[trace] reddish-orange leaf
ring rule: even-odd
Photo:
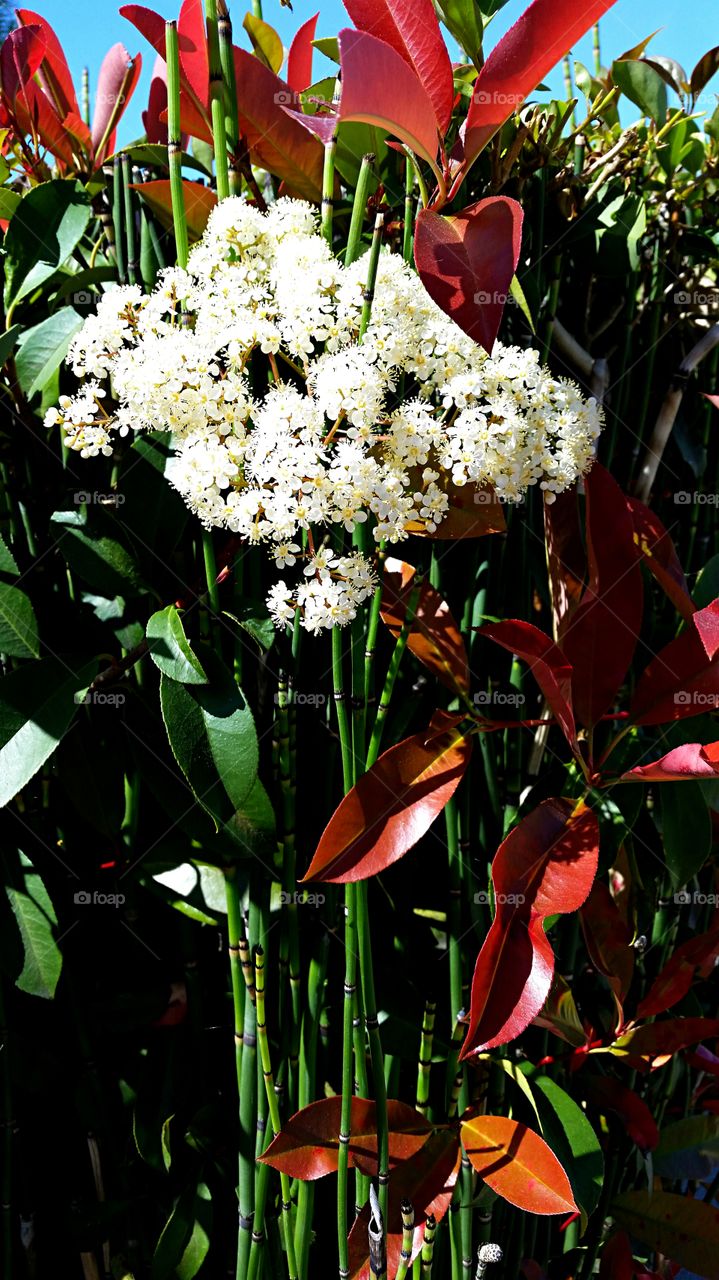
[[[461,1137],[468,1158],[483,1180],[495,1193],[526,1212],[539,1215],[567,1213],[577,1209],[568,1177],[559,1161],[545,1141],[526,1126],[506,1117],[481,1115],[463,1123],[461,1127]]]
[[[403,856],[425,833],[456,790],[469,762],[472,742],[458,730],[464,717],[437,711],[427,729],[404,740],[384,753],[340,803],[323,834],[304,881],[355,882],[377,874]]]
[[[590,958],[596,970],[606,978],[613,993],[617,1009],[617,1027],[624,1021],[623,1004],[632,980],[634,969],[634,954],[631,931],[622,917],[606,884],[598,880],[580,911],[580,920]]]
[[[313,43],[319,12],[306,21],[296,32],[289,49],[286,73],[286,80],[291,89],[296,93],[302,93],[312,82]]]
[[[689,990],[697,974],[707,978],[719,957],[719,924],[712,929],[690,939],[679,947],[670,958],[655,980],[647,995],[638,1006],[636,1017],[643,1019],[656,1016],[677,1004]]]
[[[566,799],[548,799],[519,823],[500,846],[491,867],[497,913],[478,957],[473,978],[469,1023],[461,1058],[516,1039],[540,1012],[549,994],[554,970],[554,954],[543,925],[548,915],[577,911],[589,893],[597,869],[599,832],[596,816],[582,803],[574,807]]]
[[[310,1181],[337,1171],[342,1097],[334,1096],[310,1104],[290,1118],[259,1159],[289,1177]],[[387,1103],[390,1161],[392,1167],[414,1155],[426,1142],[433,1130],[426,1118],[405,1103],[390,1099]],[[376,1102],[353,1096],[351,1104],[351,1136],[348,1148],[349,1167],[356,1167],[369,1176],[377,1175],[377,1129]]]
[[[689,743],[675,748],[658,759],[643,765],[637,766],[623,774],[618,781],[652,781],[656,782],[677,781],[692,779],[715,779],[719,774],[719,742],[709,744]]]
[[[635,1272],[631,1247],[629,1238],[625,1232],[619,1231],[610,1237],[602,1248],[599,1274],[600,1280],[634,1280]]]
[[[627,503],[634,526],[635,539],[644,562],[682,616],[687,620],[696,610],[696,606],[690,596],[686,580],[671,537],[662,523],[651,509],[636,498],[628,497]]]
[[[395,638],[400,634],[407,615],[408,608],[414,596],[413,617],[407,642],[409,648],[419,660],[453,691],[459,689],[467,693],[469,686],[469,673],[467,653],[458,627],[444,599],[427,581],[423,582],[418,595],[415,590],[416,570],[412,565],[397,559],[386,559],[382,583],[381,617]]]
[[[290,194],[315,202],[321,198],[324,152],[321,143],[290,114],[283,107],[294,100],[292,91],[284,80],[277,76],[256,57],[245,50],[235,47],[234,55],[238,94],[238,107],[241,132],[246,139],[252,158],[284,182]]]
[[[404,1199],[413,1205],[415,1212],[415,1227],[411,1258],[417,1258],[422,1246],[426,1221],[430,1213],[438,1223],[449,1209],[461,1161],[461,1151],[457,1134],[451,1130],[441,1130],[434,1133],[415,1155],[399,1164],[392,1174],[389,1185],[389,1206],[387,1240],[387,1275],[394,1276],[399,1265],[402,1240],[401,1204]],[[366,1205],[355,1221],[349,1235],[350,1280],[369,1280],[368,1232],[369,1205]]]
[[[632,719],[637,723],[655,724],[705,713],[719,707],[719,598],[692,615],[685,629],[650,662],[638,682],[631,708]]]
[[[184,180],[183,185],[188,232],[191,240],[198,240],[204,231],[211,212],[217,202],[217,196],[211,189],[198,182]],[[159,179],[140,184],[131,184],[147,202],[162,224],[171,229],[173,225],[171,193],[169,180]]]
[[[60,118],[73,112],[79,114],[80,109],[77,100],[71,73],[61,44],[54,30],[46,19],[34,11],[22,8],[15,11],[20,25],[31,25],[40,27],[45,44],[45,58],[39,73],[39,80],[49,98],[56,106],[56,111]]]
[[[586,1099],[601,1111],[609,1110],[619,1116],[628,1134],[641,1150],[646,1152],[655,1149],[659,1140],[659,1130],[652,1114],[647,1105],[635,1092],[614,1079],[608,1077],[593,1076],[581,1079]]]
[[[700,1017],[689,1017],[668,1020],[630,1028],[614,1041],[610,1048],[611,1053],[626,1060],[632,1067],[646,1070],[661,1066],[679,1050],[695,1044],[700,1041],[719,1037],[719,1020]]]
[[[506,531],[506,522],[502,506],[491,487],[471,484],[460,486],[453,483],[447,474],[442,473],[436,483],[448,497],[448,511],[433,533],[429,533],[422,522],[414,521],[407,524],[407,533],[443,541],[452,541],[483,536],[492,533],[502,533]]]
[[[571,700],[572,668],[559,647],[539,629],[531,624],[520,620],[511,619],[479,628],[479,633],[492,640],[519,657],[527,663],[557,721],[571,746],[576,747],[576,732]]]

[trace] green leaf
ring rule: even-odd
[[[20,852],[21,870],[19,884],[6,886],[6,893],[21,936],[24,952],[23,966],[15,984],[23,992],[50,1000],[54,995],[62,965],[62,957],[55,940],[53,930],[58,921],[51,900],[39,875],[33,870],[30,860]]]
[[[20,207],[12,218],[5,239],[5,305],[15,304],[52,276],[68,259],[85,232],[91,215],[89,198],[81,183],[70,179],[55,179],[30,189],[24,196]]]
[[[704,864],[710,852],[712,843],[712,827],[710,814],[699,783],[690,779],[679,786],[659,787],[661,808],[661,827],[665,858],[673,889],[677,890],[688,883]]]
[[[126,154],[138,165],[154,169],[160,168],[169,169],[168,152],[167,147],[161,144],[149,143],[137,143],[122,149],[122,154]],[[181,168],[197,171],[209,175],[211,171],[199,155],[212,156],[212,151],[199,153],[194,144],[197,140],[193,140],[193,154],[183,152],[181,156]],[[106,165],[112,161],[112,156],[105,163]]]
[[[640,108],[644,115],[649,116],[659,127],[665,123],[668,102],[667,89],[665,82],[656,70],[640,59],[628,61],[615,61],[612,66],[612,78],[615,84],[627,98]]]
[[[284,51],[281,39],[273,27],[248,11],[243,21],[243,26],[249,37],[253,47],[253,52],[269,69],[278,74],[284,60]]]
[[[650,1191],[632,1191],[621,1196],[611,1204],[611,1213],[617,1223],[632,1236],[637,1238],[655,1252],[663,1255],[700,1276],[715,1276],[717,1272],[716,1262],[719,1249],[719,1215],[713,1206],[687,1196],[654,1189]]]
[[[268,651],[272,646],[275,635],[274,624],[263,602],[257,601],[249,601],[239,605],[235,614],[225,610],[222,615],[229,618],[250,635],[257,644],[261,650]]]
[[[528,323],[532,334],[536,333],[535,327],[529,306],[524,291],[520,282],[515,274],[510,283],[510,295],[520,308]]]
[[[492,5],[493,0],[485,0],[481,7],[475,0],[433,0],[435,10],[451,34],[473,63],[478,67],[482,44],[483,32],[482,10],[490,16],[493,11]],[[494,8],[500,8],[507,0],[494,0]]]
[[[584,1112],[573,1099],[549,1077],[537,1076],[533,1080],[543,1136],[567,1172],[575,1198],[581,1209],[584,1226],[597,1205],[604,1178],[604,1163],[600,1145],[596,1135]]]
[[[83,324],[83,318],[71,307],[66,306],[25,332],[20,340],[16,356],[16,370],[21,387],[27,397],[31,398],[37,391],[41,391],[64,360],[71,340]]]
[[[163,610],[154,613],[148,621],[146,634],[152,659],[163,674],[176,681],[187,684],[207,684],[207,677],[199,660],[193,652],[185,634],[181,619],[175,606],[170,604]]]
[[[178,1199],[158,1242],[152,1262],[151,1280],[169,1280],[172,1276],[180,1280],[192,1280],[200,1269],[209,1250],[210,1243],[209,1230],[211,1223],[211,1199],[209,1190],[204,1183],[188,1186]]]
[[[202,664],[212,682],[206,686],[187,686],[161,675],[161,707],[172,751],[197,799],[213,818],[218,828],[231,821],[249,798],[256,780],[259,755],[257,737],[252,712],[231,674],[210,650],[203,652]]]
[[[13,216],[22,198],[19,192],[3,187],[0,191],[0,219],[9,221]]]
[[[171,1115],[163,1122],[161,1133],[161,1142],[163,1162],[166,1172],[169,1172],[171,1167],[170,1127],[173,1116]]]
[[[85,690],[98,670],[96,661],[74,672],[58,659],[49,658],[27,664],[0,679],[0,807],[4,806],[25,786],[51,755],[69,727],[77,708],[75,696]]]
[[[336,37],[324,37],[312,41],[312,45],[324,56],[338,65],[340,64],[338,41]]]
[[[33,607],[27,595],[16,587],[0,582],[0,652],[10,656],[23,658],[39,656],[39,644],[37,622]]]
[[[719,1117],[715,1115],[694,1115],[682,1119],[662,1129],[659,1143],[653,1154],[655,1172],[662,1176],[677,1179],[703,1180],[711,1176],[719,1161]]]
[[[14,350],[17,338],[21,330],[20,324],[15,324],[0,334],[0,366],[4,365]]]
[[[95,503],[91,521],[85,506],[80,505],[73,510],[53,513],[50,523],[59,534],[57,544],[71,569],[90,585],[105,595],[135,593],[142,589],[143,584],[137,563],[129,550],[119,539],[115,525]],[[108,498],[112,501],[115,495],[109,494]]]
[[[19,569],[14,556],[1,534],[0,536],[0,572],[6,573],[19,574]]]

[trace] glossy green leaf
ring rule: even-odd
[[[269,69],[278,75],[284,60],[284,51],[281,39],[273,27],[252,13],[248,12],[243,19],[243,26],[249,37],[255,54]]]
[[[22,198],[19,192],[13,190],[8,188],[2,188],[0,191],[0,220],[9,221],[13,216]]]
[[[668,101],[666,83],[655,69],[639,59],[627,61],[615,61],[612,66],[612,78],[615,84],[627,98],[640,108],[644,115],[648,116],[659,126],[665,124]]]
[[[539,1076],[532,1079],[543,1135],[567,1171],[576,1200],[582,1211],[584,1224],[597,1205],[604,1177],[604,1162],[598,1139],[584,1112],[572,1097],[549,1077]]]
[[[0,572],[15,575],[19,574],[19,569],[13,553],[1,535],[0,536]]]
[[[251,601],[238,605],[235,612],[223,611],[223,615],[229,618],[245,631],[254,640],[261,650],[268,651],[274,642],[275,632],[274,624],[264,603],[260,601]]]
[[[218,828],[231,821],[237,812],[241,812],[255,785],[259,758],[257,736],[251,710],[228,669],[209,651],[203,651],[202,665],[209,675],[210,685],[181,685],[163,674],[161,678],[161,708],[172,751],[197,799],[213,818]]]
[[[68,259],[84,234],[91,216],[89,197],[81,183],[68,179],[55,179],[28,190],[12,219],[5,238],[5,306],[18,302],[52,276]]]
[[[39,643],[37,622],[32,604],[26,594],[16,587],[0,581],[0,652],[10,656],[23,658],[39,656]]]
[[[57,545],[72,570],[87,583],[105,595],[136,593],[142,589],[142,580],[136,560],[121,538],[121,532],[95,502],[91,519],[88,515],[87,508],[80,504],[73,510],[53,513],[51,523],[57,536]],[[106,494],[111,504],[114,497]]]
[[[711,817],[700,784],[693,780],[686,780],[680,786],[670,785],[660,789],[661,825],[665,859],[672,885],[675,890],[685,885],[700,870],[710,853],[712,841]]]
[[[4,365],[7,360],[14,350],[18,336],[21,331],[21,326],[16,324],[0,334],[0,366]]]
[[[164,609],[153,614],[147,624],[147,638],[152,659],[163,674],[174,680],[187,684],[207,684],[207,677],[201,663],[192,650],[186,636],[180,616],[175,605],[169,605]]]
[[[209,1250],[210,1243],[209,1230],[211,1223],[211,1199],[209,1190],[204,1183],[188,1187],[179,1197],[158,1241],[152,1261],[151,1280],[192,1280],[200,1269]]]
[[[15,884],[6,884],[6,893],[21,936],[24,955],[23,966],[15,984],[21,991],[46,999],[53,998],[62,967],[62,958],[54,934],[57,919],[51,900],[39,875],[33,870],[31,862],[24,854],[20,852],[21,868]]]
[[[52,657],[24,665],[0,679],[0,807],[6,805],[30,780],[51,755],[66,732],[77,709],[75,695],[81,695],[97,672],[98,666],[96,661],[75,672],[64,663]]]
[[[470,59],[478,68],[483,36],[482,7],[474,0],[433,0],[435,10],[451,34]],[[507,0],[497,0],[496,7],[500,7]],[[492,0],[485,0],[486,4]]]
[[[29,398],[43,389],[64,360],[71,340],[82,326],[84,320],[72,307],[66,306],[26,331],[19,342],[15,360],[18,379],[25,395]]]

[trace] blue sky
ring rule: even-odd
[[[719,6],[716,0],[617,0],[601,23],[603,60],[610,61],[656,29],[661,27],[650,48],[656,53],[676,58],[689,73],[701,54],[719,42]],[[141,135],[140,113],[145,104],[154,53],[135,29],[117,13],[121,0],[36,0],[37,10],[54,26],[65,50],[79,90],[82,67],[86,65],[95,76],[104,52],[114,43],[121,40],[132,54],[143,52],[143,77],[121,126],[120,139],[124,143]],[[294,0],[292,12],[280,5],[280,0],[264,0],[264,17],[278,29],[286,46],[299,25],[319,9],[318,35],[330,35],[349,23],[340,0]],[[489,48],[525,8],[529,0],[509,0],[486,33]],[[177,14],[181,0],[145,0],[149,7],[156,7],[166,18]],[[242,18],[248,5],[229,0],[236,31],[241,31]],[[574,55],[590,65],[591,49],[586,40],[575,48]],[[556,91],[561,93],[561,77],[549,78]],[[719,75],[708,88],[719,93]]]

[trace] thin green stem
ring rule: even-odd
[[[264,951],[260,945],[255,950],[255,973],[257,1024],[257,1034],[270,1119],[273,1135],[277,1136],[281,1129],[278,1099],[275,1091],[265,1013],[265,980]],[[289,1280],[297,1280],[298,1274],[296,1265],[289,1176],[281,1171],[280,1175],[281,1191],[281,1206],[284,1225],[284,1234]]]
[[[422,588],[422,579],[417,575],[413,590],[408,601],[406,613],[400,633],[397,638],[390,662],[380,700],[370,740],[366,762],[366,769],[369,770],[376,761],[379,755],[383,731],[390,705],[392,694],[403,654],[405,650],[414,619]]]
[[[359,253],[362,232],[366,211],[370,184],[372,176],[372,171],[376,158],[374,153],[367,153],[362,158],[359,174],[353,200],[352,212],[345,258],[345,267],[351,265],[356,259]]]
[[[228,197],[230,193],[227,140],[225,117],[226,101],[218,26],[217,0],[205,0],[209,80],[209,97],[211,113],[216,182],[218,199],[222,200]]]
[[[334,194],[335,184],[335,164],[337,144],[337,136],[335,132],[324,147],[324,157],[321,208],[321,232],[331,249],[333,241]]]
[[[402,1239],[399,1264],[396,1274],[395,1280],[406,1280],[412,1255],[415,1220],[415,1211],[411,1201],[403,1201],[401,1205]]]
[[[113,160],[113,192],[112,215],[114,234],[114,251],[119,284],[126,283],[125,267],[124,238],[124,209],[121,155],[117,154]]]
[[[218,0],[218,16],[217,27],[219,39],[219,50],[223,81],[225,109],[225,126],[228,154],[230,194],[240,195],[242,183],[242,176],[237,159],[237,151],[239,143],[239,121],[235,62],[234,58],[232,22],[225,0]]]
[[[360,343],[368,328],[370,321],[376,283],[383,232],[384,222],[384,215],[381,211],[376,214],[372,241],[369,254],[368,271],[363,298],[363,308],[360,322],[359,339]]]
[[[384,1064],[377,1009],[373,966],[367,885],[366,880],[356,884],[357,933],[359,952],[361,984],[365,1015],[365,1023],[370,1049],[373,1091],[376,1106],[377,1128],[379,1200],[383,1221],[388,1222],[389,1162],[389,1142],[387,1112],[387,1094],[384,1070]]]
[[[353,1072],[353,1010],[356,987],[357,965],[357,944],[355,918],[356,886],[352,884],[345,884],[345,929],[344,933],[345,969],[343,1011],[342,1067],[342,1085],[338,1159],[337,1202],[339,1273],[340,1280],[345,1280],[349,1272],[348,1221],[348,1150],[351,1134],[351,1115]]]
[[[121,165],[125,227],[127,250],[127,277],[130,285],[136,284],[138,267],[135,222],[135,217],[130,179],[130,158],[124,153],[121,158]]]
[[[415,1106],[417,1111],[426,1116],[428,1112],[431,1067],[436,1006],[434,1001],[428,1000],[425,1005],[421,1033]]]
[[[182,269],[186,268],[189,252],[189,246],[182,174],[181,127],[180,120],[180,77],[177,23],[169,20],[166,24],[166,55],[168,108],[168,161],[173,221],[177,253],[177,263]]]
[[[403,255],[404,261],[410,263],[413,256],[414,210],[414,167],[411,159],[407,155],[405,163],[405,190],[403,244]]]

